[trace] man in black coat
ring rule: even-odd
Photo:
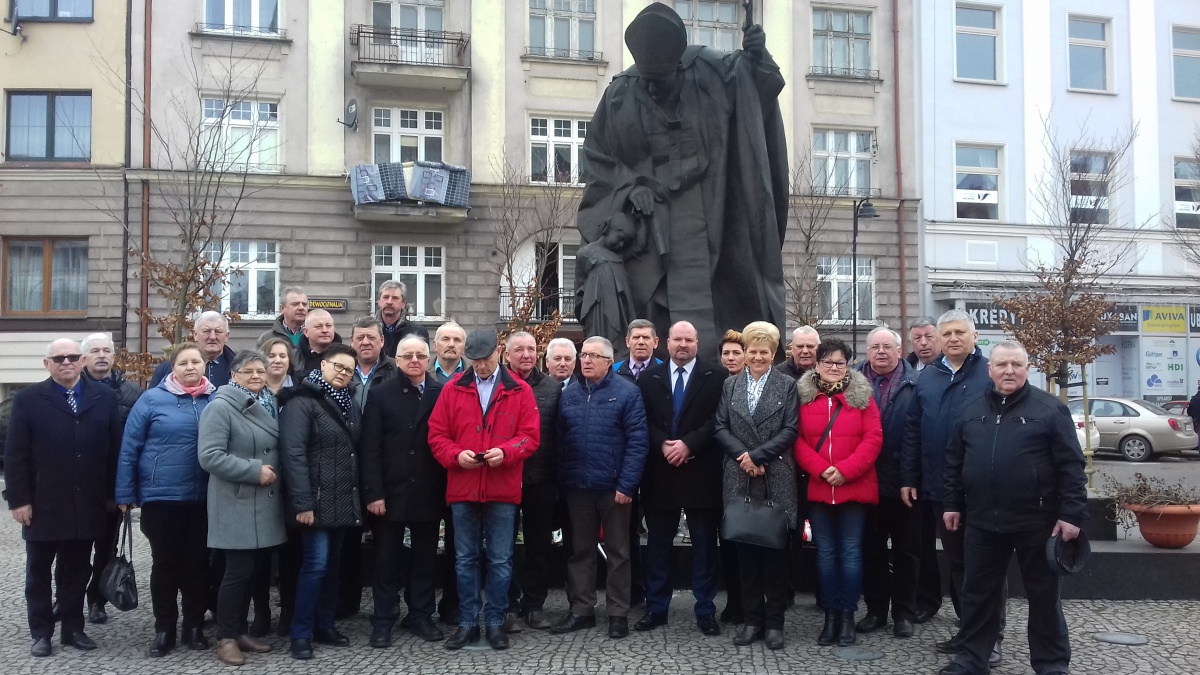
[[[433,457],[428,440],[428,421],[443,385],[427,373],[430,360],[429,346],[422,338],[410,335],[397,343],[400,375],[370,389],[363,416],[362,457],[362,494],[368,510],[375,518],[374,608],[370,644],[377,649],[390,646],[397,616],[399,588],[405,586],[408,608],[407,627],[416,635],[430,642],[444,640],[444,635],[432,622],[435,605],[434,579],[440,522],[445,509],[446,471]],[[411,532],[411,552],[407,575],[402,574],[405,528]]]
[[[988,660],[1001,629],[1000,618],[1005,601],[1005,580],[1010,560],[1015,552],[1029,604],[1028,632],[1031,665],[1037,675],[1065,675],[1069,669],[1071,650],[1060,600],[1061,580],[1046,558],[1047,538],[1059,535],[1064,543],[1076,538],[1087,515],[1085,462],[1068,408],[1055,397],[1027,384],[1029,365],[1027,352],[1018,341],[1002,341],[993,348],[987,370],[994,387],[968,402],[957,417],[946,451],[944,525],[949,532],[964,529],[965,575],[960,597],[963,621],[959,636],[962,648],[954,662],[938,672],[942,675],[974,675],[988,672]]]
[[[647,585],[647,612],[633,627],[642,632],[666,624],[671,595],[671,553],[682,509],[686,515],[692,543],[692,584],[698,628],[706,635],[720,635],[713,601],[717,591],[717,534],[722,508],[722,456],[715,445],[713,435],[716,410],[720,402],[726,370],[698,360],[698,334],[692,323],[680,321],[669,329],[667,345],[670,361],[649,367],[637,381],[645,404],[650,441],[641,487],[641,497],[648,528],[648,543],[645,558]]]
[[[1197,393],[1190,399],[1187,411],[1188,416],[1193,420],[1193,429],[1200,430],[1200,386],[1198,386]],[[1200,450],[1200,446],[1198,446],[1197,450]]]
[[[53,569],[62,624],[61,642],[81,650],[93,650],[96,645],[84,632],[83,602],[91,570],[88,559],[94,541],[105,533],[107,508],[111,503],[122,430],[116,397],[111,389],[80,377],[82,353],[78,343],[62,338],[49,344],[44,364],[51,377],[22,390],[15,396],[6,443],[6,498],[14,519],[22,525],[22,536],[26,543],[26,572],[25,591],[33,657],[50,656],[54,626],[51,582]]]

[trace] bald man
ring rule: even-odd
[[[306,376],[311,370],[319,368],[325,351],[332,344],[342,342],[342,338],[337,333],[332,315],[328,311],[321,309],[309,309],[302,329],[303,335],[297,348],[297,361],[300,365],[301,377]]]

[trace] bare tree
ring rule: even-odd
[[[811,145],[805,144],[800,150],[790,176],[791,188],[789,196],[787,241],[793,254],[790,269],[784,278],[787,295],[787,319],[792,326],[817,325],[831,317],[831,308],[838,298],[824,298],[823,285],[817,270],[820,256],[838,256],[846,251],[846,246],[832,238],[830,218],[841,191],[829,186],[829,179],[824,170],[815,171]]]

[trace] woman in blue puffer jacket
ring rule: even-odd
[[[123,511],[141,505],[141,529],[150,543],[152,558],[150,585],[156,635],[148,655],[155,657],[165,656],[176,644],[177,596],[182,595],[183,635],[191,649],[206,649],[210,646],[202,631],[208,588],[207,515],[206,501],[208,477],[198,463],[198,430],[200,415],[215,389],[205,377],[205,360],[199,344],[181,343],[172,354],[172,372],[138,399],[128,417],[118,463],[115,500]]]

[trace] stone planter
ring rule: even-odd
[[[1124,503],[1122,507],[1136,514],[1140,532],[1145,540],[1153,546],[1161,548],[1184,548],[1195,539],[1200,518],[1200,505],[1180,505],[1146,506]]]

